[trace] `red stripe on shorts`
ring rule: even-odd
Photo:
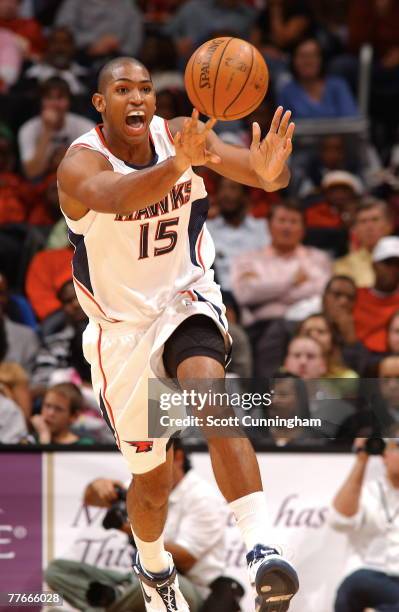
[[[99,364],[103,380],[103,389],[102,393],[105,405],[113,427],[116,437],[117,444],[120,449],[120,441],[118,433],[116,429],[115,424],[113,413],[111,406],[106,396],[107,386],[107,381],[103,367],[102,363],[101,352],[102,329],[100,325],[99,327],[100,331],[99,334],[97,347],[98,353]]]

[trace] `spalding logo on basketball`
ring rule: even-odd
[[[185,85],[188,96],[192,104],[204,115],[226,121],[238,119],[248,115],[260,105],[266,94],[269,81],[269,75],[267,66],[262,56],[254,46],[241,39],[229,37],[221,37],[207,41],[194,52],[187,64],[185,72]]]

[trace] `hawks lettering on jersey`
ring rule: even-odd
[[[192,180],[191,180],[176,184],[165,198],[158,202],[143,209],[134,212],[128,215],[124,215],[116,214],[114,221],[135,221],[160,216],[168,213],[179,208],[190,201],[192,184]]]

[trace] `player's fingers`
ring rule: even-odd
[[[292,114],[290,110],[287,110],[284,114],[280,123],[280,125],[278,129],[278,134],[283,137],[286,134],[289,122],[291,115]]]
[[[272,132],[277,133],[283,111],[284,110],[282,106],[279,106],[275,112],[271,123],[270,130],[268,131]]]
[[[252,125],[252,145],[257,147],[259,145],[261,137],[261,129],[258,123],[254,122]]]
[[[215,125],[217,123],[217,119],[213,117],[212,117],[206,122],[205,126],[205,130],[208,131],[210,131]]]
[[[286,161],[291,154],[292,152],[292,141],[291,139],[287,139],[287,141],[283,150],[283,157]]]
[[[287,139],[291,139],[292,140],[295,130],[295,126],[296,127],[294,122],[291,122],[288,127],[285,135]]]
[[[197,133],[198,131],[198,122],[199,114],[197,110],[198,109],[193,108],[192,115],[191,113],[190,129],[192,132],[193,133]]]

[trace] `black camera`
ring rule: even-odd
[[[126,490],[118,486],[114,486],[117,494],[117,501],[113,503],[111,507],[108,511],[104,517],[102,524],[105,529],[121,529],[126,522],[128,522],[128,516],[126,504]]]
[[[366,441],[364,448],[367,454],[372,455],[381,455],[385,452],[386,445],[385,441],[381,438],[368,438]]]
[[[98,607],[105,608],[113,604],[116,599],[116,590],[112,586],[108,585],[95,581],[89,583],[89,586],[86,592],[86,599],[90,606],[94,607]]]

